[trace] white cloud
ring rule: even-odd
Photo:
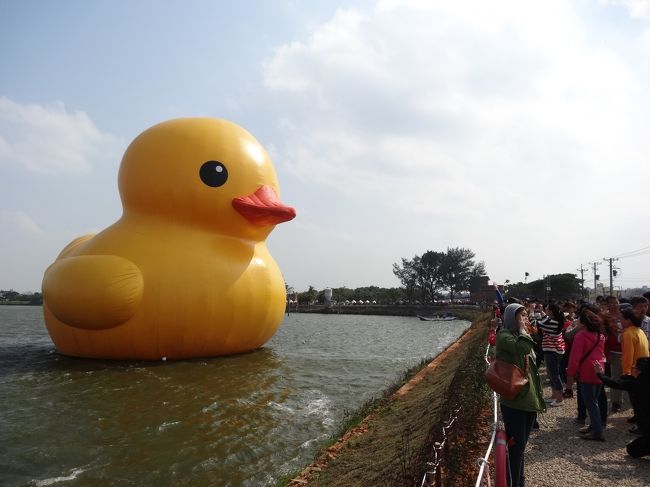
[[[8,235],[15,231],[34,236],[39,236],[44,234],[43,230],[39,227],[29,215],[21,211],[0,210],[0,224],[3,228],[3,234]]]
[[[99,159],[105,158],[108,152],[113,158],[122,145],[112,135],[101,132],[83,111],[68,112],[62,103],[55,103],[44,106],[36,104],[19,104],[5,97],[0,97],[0,165],[21,166],[31,171],[45,173],[87,171]]]
[[[645,132],[649,123],[648,73],[634,54],[635,34],[612,43],[594,38],[594,25],[577,2],[553,1],[540,3],[511,1],[489,2],[444,2],[383,0],[371,11],[339,10],[331,20],[313,31],[311,37],[279,47],[263,66],[265,88],[275,102],[282,136],[274,149],[286,169],[301,180],[329,188],[334,206],[342,194],[347,205],[342,211],[361,211],[369,206],[419,214],[438,227],[439,241],[424,245],[456,245],[451,236],[460,236],[495,265],[504,266],[502,238],[484,239],[495,232],[494,220],[504,217],[522,222],[508,243],[544,267],[542,272],[567,272],[565,261],[580,263],[586,246],[595,248],[592,230],[567,235],[573,245],[558,237],[545,242],[543,249],[529,242],[549,222],[557,222],[565,229],[579,212],[583,228],[597,230],[608,220],[617,232],[599,234],[596,254],[617,251],[626,228],[620,214],[632,219],[643,217],[645,192],[630,190],[635,181],[650,180],[649,145]],[[400,224],[384,220],[386,231]],[[471,227],[475,237],[463,237]]]
[[[650,29],[645,29],[640,35],[638,41],[639,46],[643,49],[650,50]]]
[[[623,5],[627,10],[631,17],[641,19],[650,20],[650,0],[604,0],[606,3],[616,5]]]
[[[589,42],[581,17],[568,2],[547,2],[538,5],[525,2],[466,2],[384,1],[370,14],[341,10],[307,40],[282,46],[264,65],[265,87],[277,97],[286,143],[278,149],[290,170],[304,180],[315,179],[345,194],[399,204],[414,210],[434,213],[441,208],[464,216],[476,209],[477,193],[486,186],[511,188],[513,200],[526,195],[526,188],[516,182],[536,178],[542,185],[558,179],[565,185],[602,184],[610,178],[612,160],[620,170],[634,169],[650,176],[648,169],[640,169],[647,147],[639,128],[648,125],[636,115],[639,99],[647,98],[637,74],[610,48]],[[480,196],[487,205],[498,202],[489,194]],[[528,210],[541,210],[544,205],[532,203]]]

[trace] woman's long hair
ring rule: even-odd
[[[579,319],[582,324],[584,324],[587,330],[593,332],[600,333],[603,324],[603,320],[599,314],[599,309],[595,306],[591,304],[585,304],[579,311]]]
[[[559,323],[563,323],[564,321],[564,314],[561,309],[557,302],[553,301],[552,301],[548,303],[547,307],[551,312],[553,316],[552,317],[553,320],[558,322]]]

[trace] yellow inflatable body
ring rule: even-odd
[[[43,282],[44,312],[47,329],[58,350],[67,355],[111,359],[176,359],[240,353],[258,348],[271,338],[282,320],[286,300],[284,281],[279,269],[266,247],[265,240],[276,224],[295,218],[295,210],[279,202],[277,176],[268,154],[252,135],[237,125],[224,120],[204,118],[170,120],[146,130],[131,143],[124,155],[119,172],[119,186],[123,207],[121,219],[98,234],[81,237],[70,243],[46,271]]]

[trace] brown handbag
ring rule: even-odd
[[[524,387],[528,382],[528,358],[526,355],[525,360],[524,370],[513,364],[496,358],[492,361],[485,374],[485,379],[489,387],[505,399],[512,400],[516,398]]]

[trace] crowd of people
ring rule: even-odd
[[[511,486],[524,486],[524,451],[532,430],[539,427],[536,416],[550,407],[575,407],[575,423],[581,438],[587,441],[605,442],[608,413],[621,412],[626,395],[631,405],[632,413],[628,419],[630,435],[635,438],[627,446],[627,453],[634,457],[650,456],[650,353],[648,344],[650,338],[649,293],[627,299],[610,296],[597,298],[595,302],[566,300],[545,302],[532,298],[525,299],[505,298],[496,285],[496,299],[488,339],[493,348],[493,357],[517,366],[528,375],[528,383],[514,399],[500,398],[500,410],[509,443]],[[551,397],[544,398],[538,370],[543,363],[550,383]],[[575,397],[577,401],[566,401]]]

